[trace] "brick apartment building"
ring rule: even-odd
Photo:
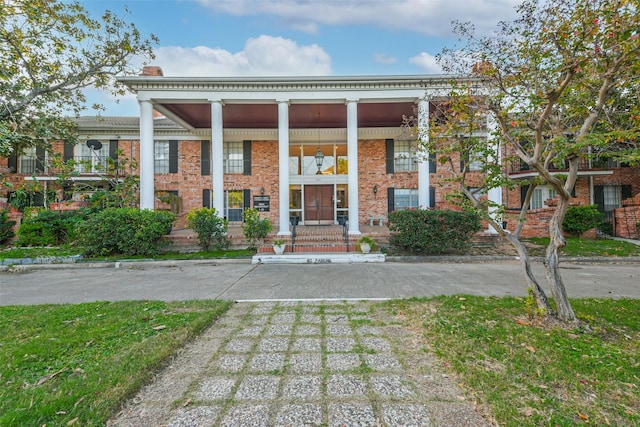
[[[385,220],[391,210],[418,207],[446,208],[445,194],[449,187],[447,166],[437,165],[434,158],[416,151],[415,136],[402,126],[404,116],[417,115],[419,123],[426,123],[435,101],[448,91],[448,76],[402,76],[271,78],[194,78],[164,77],[159,67],[145,67],[144,75],[119,78],[136,93],[140,106],[140,117],[85,117],[78,119],[80,143],[74,146],[54,142],[53,149],[63,153],[65,158],[86,159],[74,181],[99,183],[100,177],[93,168],[118,149],[139,162],[141,208],[159,208],[159,194],[171,193],[179,197],[182,215],[192,209],[205,206],[217,208],[231,223],[240,221],[243,208],[255,207],[272,220],[279,235],[288,235],[292,216],[305,225],[336,224],[347,218],[349,234],[360,234],[360,225]],[[609,162],[593,162],[583,166],[575,191],[575,203],[598,205],[606,213],[622,206],[624,199],[640,200],[640,169]],[[42,161],[46,155],[40,148],[6,159],[0,158],[0,168],[15,187],[33,178],[53,185],[54,177]],[[538,187],[532,201],[531,236],[544,224],[547,200],[555,195],[545,187]],[[522,191],[495,189],[486,196],[510,209],[520,208]],[[517,164],[505,172],[516,178],[530,176],[531,172]],[[516,223],[509,213],[505,219],[511,228]]]

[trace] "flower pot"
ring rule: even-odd
[[[360,249],[363,254],[367,254],[370,253],[371,249],[371,247],[369,243],[363,243],[360,243]]]
[[[276,255],[282,255],[284,252],[286,245],[287,244],[283,244],[279,245],[273,245],[273,248]]]

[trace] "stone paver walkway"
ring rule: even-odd
[[[420,351],[420,346],[407,332],[379,314],[372,313],[368,302],[269,302],[237,304],[194,343],[185,349],[153,383],[142,390],[108,426],[116,426],[393,426],[487,426],[486,422],[464,398],[460,390],[439,368],[439,363],[432,357]]]

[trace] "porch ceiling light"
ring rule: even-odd
[[[319,147],[317,152],[315,156],[314,155],[316,163],[318,169],[317,174],[322,174],[321,169],[323,164],[324,156],[321,151],[320,147]]]

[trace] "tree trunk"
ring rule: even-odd
[[[515,235],[505,234],[504,235],[516,250],[520,259],[520,263],[527,287],[532,290],[536,303],[538,309],[544,310],[548,314],[553,315],[554,312],[550,305],[547,297],[543,289],[541,288],[534,275],[531,268],[531,264],[528,252],[525,246]]]
[[[566,241],[563,236],[562,231],[562,223],[569,205],[569,198],[561,195],[555,212],[549,224],[549,231],[550,241],[546,251],[545,267],[547,280],[549,284],[556,306],[557,316],[560,320],[567,321],[575,321],[576,317],[568,298],[566,291],[559,269],[559,251],[566,245]]]

